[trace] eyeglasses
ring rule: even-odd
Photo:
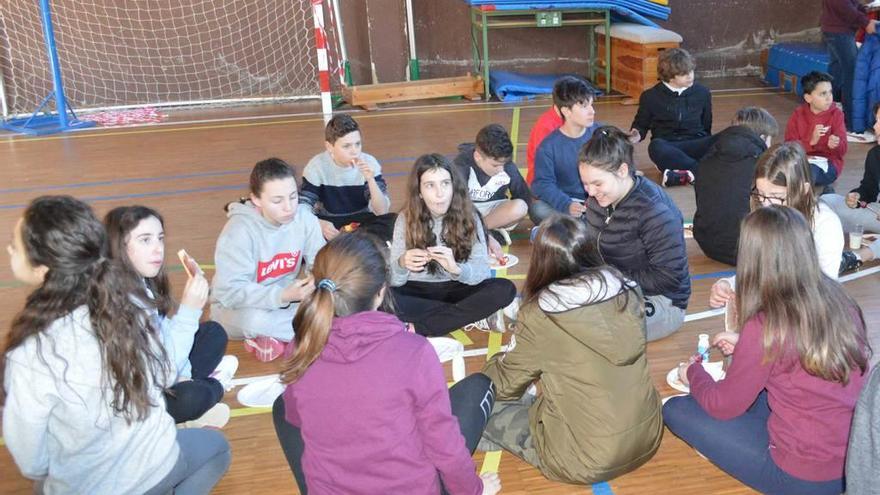
[[[758,191],[756,187],[753,187],[750,193],[751,197],[761,204],[776,205],[785,205],[787,199],[783,197],[770,196],[766,196],[762,194]]]

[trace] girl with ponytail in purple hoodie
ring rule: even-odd
[[[371,237],[355,233],[335,237],[316,256],[313,269],[317,289],[300,304],[294,319],[295,339],[283,364],[281,378],[288,387],[272,408],[278,437],[302,494],[394,494],[398,493],[495,495],[501,488],[495,473],[477,476],[471,455],[479,440],[494,402],[494,387],[484,374],[474,374],[448,389],[443,369],[432,347],[425,338],[406,331],[405,326],[395,315],[378,310],[388,289],[387,260]]]

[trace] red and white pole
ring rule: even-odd
[[[321,105],[325,123],[330,120],[332,113],[332,105],[330,89],[330,76],[327,52],[327,42],[326,33],[324,27],[323,4],[323,0],[312,0],[316,44],[318,64],[318,75],[321,94]]]

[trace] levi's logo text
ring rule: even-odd
[[[279,253],[270,260],[266,262],[260,261],[257,268],[257,284],[265,280],[271,278],[275,278],[283,276],[294,271],[300,258],[301,252],[297,251],[296,253]]]

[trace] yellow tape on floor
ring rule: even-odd
[[[246,407],[244,408],[232,409],[230,412],[230,418],[239,417],[262,414],[271,413],[272,409],[271,407]]]
[[[468,345],[472,345],[474,342],[467,336],[465,332],[460,329],[450,332],[450,336],[461,343],[466,346]]]
[[[517,143],[518,139],[520,123],[520,107],[516,106],[513,110],[512,120],[510,134],[510,139],[512,143]],[[517,160],[517,151],[516,147],[514,147],[511,159],[515,164]]]
[[[487,361],[495,354],[499,352],[501,347],[502,338],[502,334],[498,332],[493,331],[489,333],[488,342]]]
[[[486,452],[484,458],[482,466],[479,474],[490,473],[497,473],[499,468],[502,451],[493,451],[489,452]]]

